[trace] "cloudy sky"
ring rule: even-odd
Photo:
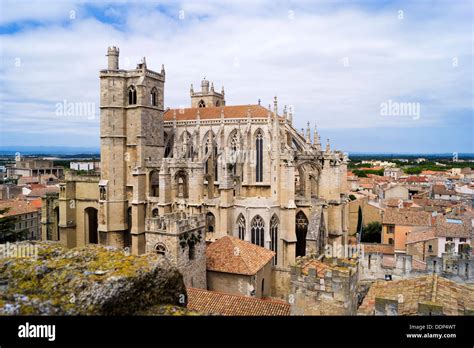
[[[28,145],[99,147],[99,70],[106,67],[106,48],[111,45],[120,46],[120,68],[134,68],[144,55],[150,69],[159,71],[164,63],[166,71],[165,105],[171,107],[188,106],[190,83],[197,87],[204,75],[219,89],[225,86],[227,104],[256,104],[259,98],[265,106],[277,95],[281,107],[286,104],[294,108],[294,122],[298,128],[317,125],[322,139],[330,138],[333,146],[343,151],[382,152],[473,152],[473,6],[471,1],[430,1],[422,0],[400,1],[274,1],[141,1],[14,1],[0,0],[0,128],[0,147]],[[59,105],[65,104],[93,108],[91,113],[61,112]],[[400,114],[396,108],[411,106]]]

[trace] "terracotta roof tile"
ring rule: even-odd
[[[394,254],[394,246],[392,245],[387,244],[371,243],[360,243],[363,248],[363,252],[366,253],[371,253],[390,254]]]
[[[204,120],[213,119],[220,119],[222,111],[224,114],[224,118],[247,118],[247,114],[250,113],[250,118],[267,118],[269,110],[261,105],[236,105],[232,106],[215,107],[195,108],[190,108],[170,109],[165,111],[164,116],[164,121],[172,121],[175,113],[177,121],[186,120],[193,120],[197,119],[197,114],[199,110],[200,119]]]
[[[29,194],[26,195],[29,197],[41,197],[47,194],[48,193],[59,193],[59,188],[56,186],[46,186],[48,187],[38,188],[33,188]]]
[[[270,250],[239,239],[231,236],[225,236],[214,242],[209,245],[206,250],[207,266],[207,271],[215,271],[229,273],[248,275],[254,275],[269,262],[274,257],[275,253]]]
[[[410,177],[402,178],[401,177],[400,182],[412,182],[421,183],[425,183],[429,182],[427,178],[423,176],[408,176]]]
[[[39,208],[34,204],[29,201],[21,200],[9,200],[5,201],[0,201],[0,209],[2,209],[9,208],[8,212],[4,214],[0,214],[0,217],[13,216],[31,213],[38,212]]]
[[[434,185],[433,188],[433,192],[434,194],[443,195],[457,195],[457,192],[453,190],[449,190],[443,185]]]
[[[472,230],[472,223],[470,217],[455,215],[438,215],[435,220],[435,232],[436,236],[445,237],[457,237],[470,238]]]
[[[324,278],[327,272],[339,271],[340,272],[350,273],[350,268],[345,266],[331,264],[327,263],[314,259],[310,259],[308,260],[303,260],[303,263],[300,265],[302,274],[308,275],[310,269],[315,269],[317,277]]]
[[[391,199],[387,199],[383,200],[383,203],[388,207],[403,207],[404,205],[404,201],[401,199],[393,198],[389,198]]]
[[[407,234],[406,240],[406,244],[410,244],[419,242],[423,241],[427,241],[436,238],[434,228],[426,228],[426,229],[411,231]]]
[[[405,226],[431,226],[431,214],[427,212],[422,211],[418,211],[406,209],[399,209],[387,208],[383,216],[383,224],[389,224]]]
[[[444,171],[435,171],[429,170],[425,170],[420,173],[423,175],[439,175],[448,174]]]
[[[187,288],[188,300],[188,309],[207,314],[215,314],[229,316],[290,316],[290,305],[281,301],[262,299],[228,294],[219,292],[193,288]]]

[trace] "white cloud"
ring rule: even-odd
[[[48,24],[2,37],[4,66],[0,69],[2,105],[2,122],[5,134],[18,132],[23,125],[31,134],[48,132],[56,136],[59,127],[63,134],[51,140],[53,144],[75,145],[94,145],[98,143],[98,118],[92,121],[72,118],[56,119],[54,113],[54,104],[61,101],[98,103],[98,71],[106,66],[106,46],[117,45],[121,48],[120,66],[131,68],[145,55],[149,68],[159,70],[165,64],[167,76],[165,91],[165,106],[189,105],[189,84],[198,88],[200,80],[205,75],[218,89],[225,84],[227,104],[252,104],[260,98],[265,106],[278,94],[281,107],[285,104],[294,105],[297,128],[304,126],[308,120],[323,128],[347,128],[436,125],[442,126],[451,111],[465,108],[472,109],[472,42],[469,17],[463,16],[463,6],[445,7],[441,14],[426,7],[404,5],[405,20],[398,20],[396,7],[378,10],[360,8],[334,9],[325,2],[318,8],[307,2],[291,4],[262,1],[257,4],[215,1],[209,2],[186,1],[178,4],[165,3],[166,11],[158,11],[152,2],[124,8],[122,3],[107,3],[98,5],[105,17],[123,20],[124,28],[102,22],[84,13],[84,7],[73,3],[53,3],[46,12],[39,3],[10,10],[1,17],[1,23],[35,18]],[[379,117],[380,104],[388,99],[421,103],[422,114],[419,120]],[[82,14],[65,26],[62,17],[71,7]],[[179,20],[179,9],[184,9],[185,19]],[[459,66],[453,67],[453,58],[458,58]],[[294,20],[288,16],[288,10],[294,11]],[[21,66],[15,67],[16,58],[21,59]],[[78,138],[67,134],[77,132]]]

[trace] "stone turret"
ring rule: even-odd
[[[107,55],[106,55],[108,58],[108,70],[118,70],[119,68],[119,48],[114,46],[110,47],[108,47]]]
[[[209,81],[204,78],[201,83],[201,90],[203,94],[208,93],[209,93]]]

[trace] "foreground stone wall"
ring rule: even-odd
[[[459,283],[474,284],[474,257],[467,257],[454,256],[444,253],[442,258],[430,256],[426,258],[426,263],[413,258],[411,255],[399,254],[392,255],[379,253],[368,253],[366,252],[360,260],[359,265],[359,280],[362,282],[380,280],[384,280],[389,277],[393,280],[407,279],[417,277],[428,274],[436,274]]]
[[[358,274],[356,261],[340,259],[334,259],[323,262],[315,260],[308,261],[308,258],[300,259],[298,266],[292,267],[291,274],[291,286],[290,303],[292,304],[291,315],[355,315],[357,308],[357,284]]]
[[[66,249],[58,242],[25,243],[18,244],[31,246],[33,253],[27,257],[20,257],[10,254],[0,260],[0,315],[131,315],[158,305],[187,306],[187,295],[182,276],[179,271],[163,258],[153,254],[138,256],[127,255],[124,251],[108,247],[93,245],[82,248]],[[8,248],[15,248],[17,244],[13,244]]]

